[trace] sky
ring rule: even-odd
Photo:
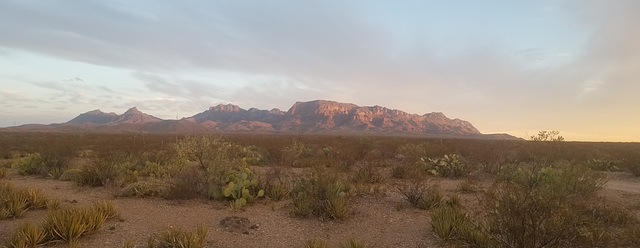
[[[230,103],[245,108],[288,110],[296,101],[331,100],[365,106],[379,105],[415,114],[442,112],[449,117],[467,120],[483,133],[506,133],[526,138],[542,130],[557,130],[569,141],[640,141],[640,0],[618,0],[462,1],[458,0],[390,1],[363,0],[345,1],[162,1],[96,0],[70,1],[0,0],[0,127],[34,123],[44,124],[65,122],[82,113],[97,109],[120,114],[134,106],[146,113],[165,119],[188,117],[206,110],[211,106]]]

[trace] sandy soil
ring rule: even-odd
[[[0,180],[16,187],[41,189],[47,197],[60,199],[63,207],[87,206],[98,200],[111,199],[118,208],[119,216],[107,222],[103,229],[80,239],[80,247],[121,247],[124,241],[131,240],[142,246],[153,233],[168,227],[180,228],[191,230],[200,225],[207,226],[209,230],[206,242],[206,247],[302,247],[305,241],[314,238],[324,240],[332,247],[338,247],[353,238],[361,239],[377,247],[438,247],[438,239],[433,236],[429,223],[429,212],[413,208],[394,190],[388,190],[386,194],[381,196],[366,196],[356,198],[352,216],[344,221],[331,221],[323,222],[316,218],[304,219],[290,216],[288,202],[259,203],[246,207],[244,211],[233,212],[225,203],[204,200],[172,201],[156,198],[115,198],[114,191],[106,188],[79,187],[70,182],[66,182],[12,174],[8,177]],[[636,213],[640,218],[640,180],[623,173],[608,173],[609,180],[601,194],[609,200],[619,202]],[[10,236],[16,226],[24,220],[39,224],[46,215],[46,210],[29,211],[17,220],[0,220],[0,239]],[[247,217],[252,224],[258,224],[257,228],[249,229],[247,233],[226,231],[219,222],[229,216]],[[447,195],[453,193],[460,180],[441,180],[440,185]],[[462,194],[463,206],[472,208],[478,203],[475,194]],[[403,209],[396,208],[403,202]],[[66,247],[62,244],[57,247]]]

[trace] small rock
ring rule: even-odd
[[[261,225],[257,223],[252,225],[248,228],[253,229],[258,229],[260,226]]]

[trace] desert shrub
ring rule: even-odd
[[[356,171],[354,172],[350,178],[350,182],[351,181],[355,183],[367,183],[369,184],[382,183],[386,180],[385,179],[384,175],[376,168],[372,166],[366,166],[366,165],[361,167]]]
[[[168,228],[162,231],[156,233],[149,238],[147,244],[147,248],[171,248],[176,247],[193,248],[204,247],[204,243],[208,232],[208,228],[201,226],[196,228],[196,232],[190,232],[184,231],[179,228]]]
[[[136,182],[125,186],[118,194],[118,196],[131,197],[150,197],[167,196],[169,184],[166,180],[161,180],[152,178],[150,179]]]
[[[104,153],[101,153],[94,157],[90,158],[89,163],[83,166],[80,170],[81,172],[74,178],[76,183],[85,186],[115,186],[119,187],[125,184],[137,181],[137,172],[136,172],[129,169],[135,167],[128,155],[122,152],[108,152]]]
[[[189,161],[195,161],[205,170],[222,167],[229,164],[228,162],[237,160],[241,161],[243,157],[243,148],[240,146],[235,144],[213,136],[201,135],[203,136],[189,136],[177,141],[174,145],[174,149],[179,157],[182,159],[186,159]]]
[[[358,239],[351,239],[345,244],[341,245],[342,248],[364,248],[371,247],[371,246],[362,240]]]
[[[68,169],[62,173],[58,179],[62,181],[72,181],[77,182],[80,180],[83,173],[84,172],[80,169]]]
[[[305,242],[304,248],[328,248],[328,245],[324,241],[317,239],[310,239]]]
[[[296,167],[308,167],[309,163],[305,160],[308,160],[314,156],[312,150],[305,144],[296,140],[294,140],[291,145],[284,147],[281,152],[282,157],[281,159],[285,165]],[[330,150],[322,150],[327,157],[331,155]]]
[[[170,199],[190,199],[195,198],[199,196],[205,196],[207,191],[206,181],[206,177],[205,173],[196,166],[192,165],[187,165],[175,174],[168,180],[169,184],[164,195],[165,198]]]
[[[581,167],[564,164],[558,165],[554,168],[540,163],[522,164],[503,177],[488,193],[486,199],[487,208],[490,209],[489,224],[494,236],[498,236],[504,245],[522,247],[563,246],[572,245],[585,235],[581,229],[586,227],[594,221],[589,215],[579,214],[586,207],[586,199],[592,198],[604,183],[602,175],[591,172]]]
[[[261,188],[263,188],[265,192],[265,196],[272,200],[277,201],[281,200],[287,196],[290,191],[290,187],[288,182],[283,168],[278,166],[274,166],[269,169],[265,175],[263,180],[261,180],[262,185]]]
[[[619,171],[620,169],[616,162],[611,160],[601,158],[599,159],[594,159],[596,158],[588,160],[586,161],[588,167],[594,170],[601,171]]]
[[[37,247],[41,246],[45,243],[46,239],[46,234],[44,230],[41,226],[35,225],[29,222],[22,222],[15,231],[15,233],[5,241],[5,246],[9,248]]]
[[[431,174],[446,177],[460,177],[465,175],[469,173],[469,168],[462,158],[456,154],[452,154],[448,155],[444,155],[443,157],[433,159],[431,158],[421,158],[419,163],[426,167]]]
[[[263,165],[267,163],[268,152],[265,150],[257,146],[253,145],[249,146],[246,146],[242,148],[242,154],[241,152],[242,159],[244,162],[250,165]]]
[[[481,202],[487,214],[485,218],[471,221],[472,233],[479,234],[466,237],[462,234],[453,234],[455,239],[464,244],[478,244],[476,239],[492,241],[491,247],[540,247],[599,246],[609,243],[613,234],[610,228],[626,223],[630,218],[619,211],[609,211],[605,208],[593,206],[592,200],[605,181],[603,175],[594,172],[584,167],[563,162],[553,164],[537,163],[518,164],[498,177],[497,181],[487,192]],[[462,230],[467,229],[466,224],[459,224],[454,230]],[[484,237],[486,233],[490,238]]]
[[[61,175],[63,171],[67,168],[69,161],[69,157],[53,154],[43,155],[39,153],[32,153],[25,157],[18,160],[13,163],[12,168],[15,169],[18,174],[23,175],[30,175],[53,176],[57,176]]]
[[[417,162],[423,157],[426,155],[426,149],[423,144],[417,144],[407,143],[397,148],[397,153],[401,155],[403,159],[404,160],[409,164],[413,164]]]
[[[640,177],[640,158],[634,158],[636,159],[624,161],[626,162],[624,164],[623,166],[625,170],[631,173],[637,177]]]
[[[291,193],[293,208],[292,214],[300,216],[305,216],[314,215],[319,217],[323,220],[340,219],[346,218],[350,212],[350,203],[346,185],[337,177],[323,173],[318,173],[306,178],[301,178],[295,181],[295,185]]]
[[[399,179],[420,179],[425,177],[429,174],[427,169],[425,166],[418,164],[420,163],[415,163],[413,164],[404,164],[396,165],[392,170],[392,177]]]
[[[23,175],[31,175],[36,174],[45,167],[44,162],[43,156],[38,153],[34,153],[27,156],[16,161],[12,164],[12,168],[15,169],[18,174]]]
[[[398,187],[398,192],[412,205],[417,208],[425,210],[433,208],[439,206],[442,201],[443,196],[437,184],[431,184],[424,180],[415,180],[408,184]]]

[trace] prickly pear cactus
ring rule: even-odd
[[[235,180],[228,183],[224,191],[224,196],[230,200],[230,205],[233,210],[238,210],[245,206],[246,204],[254,202],[255,199],[264,196],[264,190],[260,189],[258,191],[258,180],[257,175],[248,168],[244,168],[243,170],[236,175]],[[251,192],[256,192],[255,194]]]

